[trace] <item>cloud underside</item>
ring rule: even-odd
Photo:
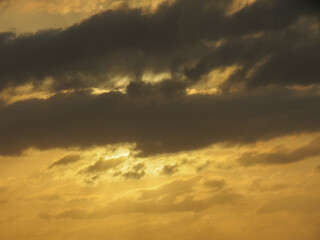
[[[160,73],[170,72],[173,77],[178,77],[191,84],[198,81],[215,69],[236,65],[242,67],[229,77],[222,87],[227,89],[238,83],[250,87],[270,85],[310,85],[319,83],[319,69],[316,64],[320,61],[319,32],[319,2],[311,0],[259,0],[232,15],[227,14],[232,0],[179,0],[172,4],[163,3],[155,12],[145,13],[140,9],[120,8],[116,10],[109,10],[93,16],[77,24],[65,29],[44,30],[33,34],[25,34],[17,36],[13,33],[0,33],[0,89],[10,86],[17,86],[31,82],[37,86],[49,77],[54,79],[52,89],[76,89],[104,85],[116,85],[114,78],[125,76],[132,80],[140,80],[146,72]]]
[[[57,95],[45,100],[35,99],[22,101],[7,105],[0,100],[0,155],[16,155],[31,147],[42,149],[102,146],[109,144],[133,143],[142,155],[149,155],[199,149],[216,143],[245,144],[298,133],[319,131],[319,96],[318,92],[320,52],[319,35],[319,2],[311,0],[258,0],[233,14],[227,14],[232,0],[178,0],[171,4],[164,3],[153,12],[146,13],[141,9],[134,9],[124,6],[116,10],[109,10],[95,15],[66,29],[54,29],[19,35],[10,32],[0,33],[0,90],[32,83],[36,92],[45,80],[51,79],[51,93]],[[199,81],[205,84],[211,71],[225,69],[231,66],[238,66],[219,86],[221,94],[213,95],[186,95],[187,89],[192,89]],[[113,91],[95,96],[85,89],[103,86],[109,89],[126,88],[126,93]],[[169,73],[168,77],[160,82],[146,83],[144,78],[147,72],[154,74]],[[171,175],[178,170],[168,168],[162,173]],[[62,89],[69,89],[71,93],[58,93]]]
[[[7,155],[20,154],[23,150],[33,147],[40,149],[103,146],[108,144],[129,143],[134,143],[141,153],[146,155],[191,150],[208,146],[215,143],[246,144],[261,140],[266,140],[276,137],[299,133],[319,131],[319,123],[320,117],[319,110],[320,96],[309,91],[297,93],[293,90],[278,90],[270,89],[261,91],[236,93],[225,95],[187,95],[182,93],[169,97],[158,92],[146,92],[136,95],[124,94],[117,92],[112,92],[99,95],[93,95],[88,92],[78,92],[67,94],[58,94],[46,100],[34,99],[14,103],[0,109],[0,155]]]

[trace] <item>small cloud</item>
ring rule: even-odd
[[[175,164],[173,165],[167,165],[163,166],[162,170],[161,171],[161,175],[172,175],[177,172],[179,171],[178,166],[179,165]]]
[[[41,213],[38,215],[40,219],[45,220],[51,220],[52,216],[48,213],[46,212],[42,213]]]
[[[75,155],[68,155],[52,163],[49,167],[49,169],[52,169],[54,167],[64,165],[62,166],[67,165],[78,161],[82,158],[78,155],[74,154]]]
[[[320,164],[316,166],[315,169],[316,172],[320,173]]]
[[[90,184],[94,184],[96,181],[96,179],[97,181],[100,176],[101,175],[95,175],[97,176],[90,177],[90,178],[85,180],[86,183]]]
[[[102,159],[99,160],[82,171],[81,172],[92,174],[93,174],[110,170],[111,169],[115,168],[124,162],[124,157],[120,157],[118,158],[110,159],[106,160]]]
[[[271,192],[282,191],[290,187],[288,183],[280,182],[265,182],[260,178],[258,178],[253,181],[249,189],[252,191],[267,192]]]
[[[216,190],[220,190],[224,188],[227,184],[225,180],[223,179],[206,179],[203,181],[203,185],[208,188]]]
[[[143,163],[139,163],[134,166],[133,166],[131,170],[121,175],[124,177],[128,179],[138,179],[142,178],[145,174],[145,164]]]
[[[197,172],[199,172],[203,170],[208,167],[211,163],[211,161],[209,161],[205,162],[205,163],[201,165],[196,168]]]
[[[61,199],[61,196],[58,194],[48,194],[50,195],[46,195],[40,196],[40,198],[38,199],[45,201],[56,201]]]

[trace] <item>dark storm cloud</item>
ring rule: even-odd
[[[66,165],[79,161],[82,158],[78,155],[68,155],[52,163],[49,167],[49,169],[50,169],[57,166]]]
[[[272,152],[268,153],[258,153],[252,152],[246,153],[237,159],[242,165],[247,166],[262,164],[266,165],[273,164],[286,164],[303,160],[310,157],[319,156],[320,154],[320,137],[317,137],[310,142],[306,145],[299,148],[293,151],[276,150]]]
[[[169,71],[174,75],[185,73],[193,80],[217,67],[234,63],[244,64],[246,69],[251,68],[254,63],[282,49],[278,55],[272,56],[271,60],[257,74],[255,78],[247,80],[251,85],[255,85],[252,81],[279,83],[291,84],[292,82],[302,84],[310,84],[318,81],[319,72],[313,67],[319,57],[318,41],[306,41],[305,45],[298,49],[290,47],[300,37],[293,34],[289,37],[278,34],[297,21],[300,16],[318,16],[319,5],[316,1],[290,0],[260,0],[231,16],[224,14],[232,0],[179,0],[171,5],[163,4],[153,13],[143,14],[142,10],[121,8],[113,11],[109,10],[94,16],[80,23],[66,29],[57,29],[41,31],[33,34],[20,35],[15,38],[8,34],[4,37],[0,37],[0,87],[23,84],[28,81],[32,81],[36,84],[41,82],[45,77],[51,76],[55,78],[54,88],[63,89],[79,88],[98,85],[103,82],[111,81],[114,76],[129,76],[133,79],[140,79],[144,71],[149,70],[155,73]],[[274,39],[267,44],[259,39],[255,42],[253,40],[234,42],[242,36],[262,32],[274,32]],[[206,43],[227,38],[227,46],[214,48]],[[304,83],[298,73],[298,80],[289,78],[300,71],[308,74]],[[280,71],[278,65],[280,61],[285,71]],[[190,65],[200,62],[193,70]],[[293,73],[289,73],[289,69],[294,69]],[[285,59],[290,60],[286,65]]]
[[[186,95],[182,94],[169,97],[163,94],[157,94],[134,96],[114,92],[98,95],[92,95],[88,92],[78,92],[67,94],[58,94],[46,100],[34,99],[14,103],[0,109],[0,155],[20,154],[23,150],[33,147],[40,149],[101,146],[108,144],[127,143],[136,143],[136,147],[141,150],[143,154],[151,154],[177,152],[205,147],[211,144],[224,142],[236,144],[244,144],[290,134],[305,132],[320,131],[320,114],[318,110],[320,102],[320,96],[310,91],[298,92],[290,90],[263,89],[249,92],[242,92],[223,95]]]

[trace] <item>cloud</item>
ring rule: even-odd
[[[145,164],[143,163],[139,163],[135,165],[131,168],[132,169],[122,174],[122,176],[128,179],[138,179],[142,178],[145,174]]]
[[[259,178],[254,180],[249,189],[250,189],[250,191],[269,192],[280,192],[293,186],[285,182],[266,182],[262,180],[264,179]]]
[[[268,214],[276,212],[283,212],[281,211],[290,212],[300,212],[307,213],[316,212],[320,211],[319,202],[320,199],[317,197],[306,195],[294,195],[290,196],[280,197],[272,200],[264,204],[258,211],[258,213],[263,214]]]
[[[213,70],[230,66],[237,65],[241,67],[233,74],[223,83],[221,87],[231,87],[239,83],[245,84],[248,87],[259,87],[269,85],[278,85],[283,86],[298,85],[307,86],[319,83],[320,71],[314,66],[319,60],[320,47],[317,40],[320,33],[318,27],[312,27],[319,25],[319,20],[314,18],[303,18],[288,28],[264,32],[264,30],[258,34],[249,36],[232,36],[226,39],[221,46],[212,50],[207,54],[201,57],[197,64],[191,68],[186,68],[185,72],[188,77],[194,80],[198,80],[210,73]]]
[[[208,188],[211,189],[216,190],[220,190],[226,187],[227,184],[225,180],[223,179],[212,179],[208,178],[210,179],[206,179],[203,181],[203,185]]]
[[[49,169],[50,169],[57,166],[66,165],[79,161],[82,158],[78,155],[74,154],[75,155],[67,155],[64,157],[52,163],[49,167]]]
[[[315,171],[320,173],[320,164],[315,167]]]
[[[156,188],[150,189],[146,189],[142,190],[139,192],[140,196],[139,200],[146,200],[150,201],[158,199],[165,199],[168,201],[174,201],[178,196],[182,196],[184,194],[189,194],[193,192],[194,191],[194,187],[198,184],[199,180],[199,177],[192,177],[194,178],[182,179],[176,179],[169,182],[167,182],[161,185]]]
[[[167,165],[163,166],[162,171],[161,169],[161,174],[164,175],[172,175],[177,172],[179,171],[178,166],[177,164],[172,164],[174,165]]]
[[[8,8],[10,6],[11,0],[0,0],[0,15],[1,13],[1,12]]]
[[[199,199],[196,192],[193,187],[197,186],[199,178],[190,178],[192,179],[179,180],[175,180],[169,183],[164,184],[158,188],[146,190],[140,190],[140,197],[137,199],[123,198],[112,201],[108,203],[103,208],[95,208],[90,211],[82,209],[71,209],[63,211],[59,213],[52,213],[54,214],[44,213],[39,215],[44,219],[49,219],[53,218],[58,219],[79,219],[104,218],[112,215],[136,213],[155,214],[160,214],[176,212],[201,212],[215,205],[221,205],[230,203],[234,203],[240,200],[242,197],[241,195],[229,190],[222,191],[218,193],[212,192],[209,196]]]
[[[274,164],[286,164],[301,161],[307,158],[316,156],[320,156],[320,137],[316,137],[310,142],[306,145],[299,148],[293,151],[275,150],[269,153],[261,153],[251,152],[245,153],[237,159],[243,166],[249,166],[261,164],[267,165]]]
[[[200,165],[201,166],[196,167],[197,172],[200,172],[206,168],[211,164],[211,161],[206,161],[205,163]]]
[[[8,203],[8,200],[4,199],[0,199],[0,206],[4,205]]]
[[[40,149],[103,146],[108,144],[129,143],[135,143],[137,149],[141,150],[141,154],[147,155],[163,153],[170,153],[201,148],[217,143],[246,144],[281,136],[306,132],[319,131],[319,113],[313,110],[318,108],[319,96],[312,91],[300,92],[289,90],[269,90],[242,92],[223,95],[188,95],[182,94],[168,98],[160,94],[145,95],[134,97],[117,92],[112,92],[99,95],[92,95],[88,92],[78,92],[67,94],[58,94],[46,100],[34,99],[14,103],[0,109],[0,155],[11,155],[18,154],[27,149],[33,147]],[[94,165],[91,170],[100,169],[98,164],[97,169]],[[98,163],[103,165],[103,159]]]
[[[105,172],[111,169],[113,169],[122,164],[125,160],[125,158],[124,157],[121,157],[117,158],[105,160],[106,159],[100,159],[93,164],[81,171],[81,173],[86,173],[93,174],[98,173]]]
[[[308,85],[319,82],[319,72],[315,66],[319,59],[318,31],[310,30],[311,26],[318,26],[319,5],[313,1],[285,0],[261,0],[249,5],[232,15],[225,14],[233,0],[178,0],[171,4],[165,3],[159,6],[157,10],[151,13],[144,13],[143,9],[120,8],[116,10],[109,10],[95,15],[66,29],[55,29],[45,30],[32,34],[23,34],[15,37],[11,37],[0,43],[0,89],[32,82],[37,86],[47,77],[53,77],[53,89],[76,89],[103,85],[120,86],[116,79],[123,77],[141,80],[146,72],[160,73],[169,72],[174,76],[195,80],[215,69],[225,66],[236,64],[243,65],[243,69],[235,75],[229,85],[236,81],[245,81],[251,86],[272,84],[289,85],[295,84]],[[301,17],[316,18],[314,23],[302,28],[296,27],[290,29]],[[269,60],[250,77],[246,77],[258,61],[265,60],[268,56]],[[215,42],[222,39],[226,43],[215,47]],[[255,38],[247,36],[264,33],[261,37]]]

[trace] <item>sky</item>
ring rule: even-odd
[[[0,240],[105,240],[213,239],[218,240],[320,240],[320,235],[320,15],[320,2],[315,0],[37,0],[0,0]]]

